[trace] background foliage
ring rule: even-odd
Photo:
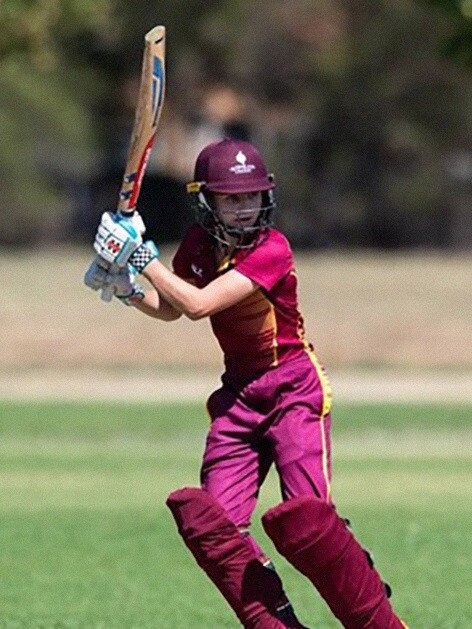
[[[124,96],[124,86],[139,70],[143,33],[158,22],[168,26],[168,88],[167,115],[178,116],[180,126],[192,131],[209,122],[203,102],[207,90],[216,85],[231,87],[245,104],[225,132],[242,133],[260,145],[280,184],[280,222],[296,244],[310,246],[366,245],[379,247],[424,246],[467,248],[472,242],[471,196],[472,158],[469,141],[471,128],[472,3],[468,0],[372,1],[325,0],[318,2],[303,0],[218,1],[178,0],[157,4],[143,0],[137,13],[135,5],[116,0],[4,0],[0,5],[0,171],[3,192],[0,202],[0,241],[6,244],[41,243],[80,237],[90,233],[101,206],[114,203],[132,116],[132,104]],[[176,211],[173,223],[158,238],[174,237],[188,217]],[[156,186],[157,202],[166,205],[165,197],[167,188]],[[185,177],[161,171],[160,178],[172,176],[180,186]],[[152,211],[143,189],[144,214]]]

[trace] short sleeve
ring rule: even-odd
[[[275,230],[270,230],[268,237],[261,243],[239,260],[237,260],[234,268],[260,286],[265,290],[269,291],[283,278],[293,269],[293,256],[290,245],[286,238],[279,232]]]
[[[194,253],[201,238],[201,228],[197,225],[193,225],[186,232],[172,260],[172,267],[175,274],[183,279],[187,279],[193,277],[191,269],[191,257]]]

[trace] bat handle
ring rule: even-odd
[[[128,218],[132,217],[135,212],[136,208],[137,207],[130,207],[128,206],[128,202],[126,199],[122,199],[120,195],[120,199],[117,206],[117,213],[122,215],[123,216]]]

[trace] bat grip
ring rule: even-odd
[[[119,203],[117,208],[117,212],[123,216],[129,218],[131,218],[135,212],[136,208],[135,207],[131,208],[124,206],[126,207],[120,207],[121,204]]]

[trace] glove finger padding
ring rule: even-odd
[[[127,266],[111,274],[112,275],[111,284],[114,294],[121,302],[127,305],[134,305],[144,298],[144,292],[141,286],[135,282],[135,272],[129,264]]]
[[[107,262],[121,267],[125,266],[128,261],[129,257],[143,242],[142,235],[144,232],[144,224],[139,214],[132,217],[125,217],[118,213],[104,212],[95,237],[94,248],[97,253]]]
[[[100,258],[95,258],[86,271],[84,278],[85,285],[93,290],[99,290],[108,287],[110,279],[108,269],[104,268],[103,264],[107,264]]]

